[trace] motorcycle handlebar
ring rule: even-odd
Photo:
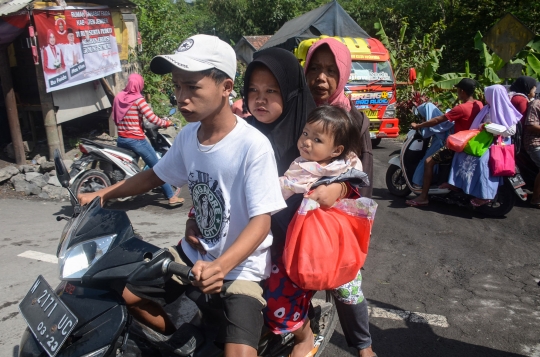
[[[168,264],[167,269],[167,271],[176,275],[185,280],[192,281],[196,280],[195,279],[194,275],[192,273],[192,268],[172,261]]]

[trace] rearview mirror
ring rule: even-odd
[[[177,110],[176,108],[171,108],[171,110],[169,112],[169,116],[171,116],[175,114]]]
[[[59,149],[55,149],[54,156],[55,170],[56,168],[57,177],[62,187],[67,188],[69,187],[70,176],[63,161],[61,157]]]

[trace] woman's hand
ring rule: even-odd
[[[188,219],[186,223],[185,240],[192,248],[197,250],[200,254],[205,255],[207,251],[203,247],[199,240],[202,235],[194,219]]]
[[[337,200],[340,199],[342,192],[342,185],[339,183],[333,183],[329,185],[322,185],[313,190],[312,192],[304,195],[305,198],[309,198],[319,203],[322,208],[329,208],[334,205]]]

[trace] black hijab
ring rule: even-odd
[[[515,82],[510,86],[510,91],[523,94],[527,97],[531,90],[531,89],[536,86],[537,82],[534,78],[527,76],[522,76],[518,78],[517,78]]]
[[[277,80],[282,95],[283,105],[283,112],[275,122],[268,124],[261,123],[251,116],[246,120],[270,139],[275,155],[279,176],[283,175],[290,165],[300,154],[297,147],[297,142],[305,125],[308,114],[317,107],[307,86],[303,69],[296,58],[291,52],[278,48],[269,48],[256,53],[253,60],[246,69],[244,80],[244,93],[243,100],[247,108],[251,112],[248,105],[249,83],[253,70],[258,66],[263,65],[267,67]]]

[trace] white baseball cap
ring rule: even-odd
[[[154,57],[150,63],[150,67],[151,71],[157,74],[166,74],[172,71],[173,66],[186,71],[193,72],[198,72],[214,68],[218,69],[222,71],[234,80],[237,66],[236,55],[232,47],[217,37],[203,34],[198,34],[187,39],[182,42],[174,54],[168,55],[161,55]]]

